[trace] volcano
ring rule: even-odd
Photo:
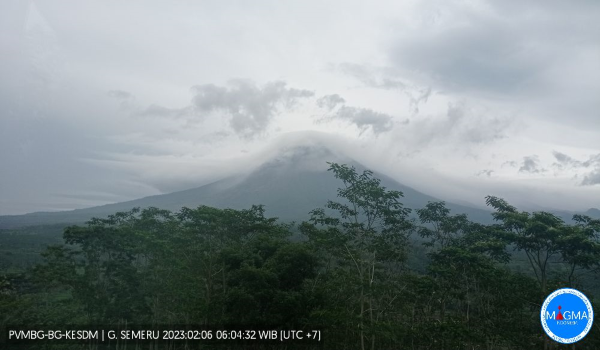
[[[145,208],[154,207],[176,211],[183,207],[194,207],[205,205],[221,208],[246,209],[255,204],[265,205],[266,216],[277,217],[283,221],[302,221],[309,218],[309,211],[318,207],[322,207],[330,200],[337,200],[337,188],[343,184],[327,171],[329,160],[354,166],[360,171],[365,170],[364,166],[321,145],[316,146],[297,146],[281,152],[247,174],[229,177],[195,188],[122,202],[76,210],[56,212],[39,212],[22,215],[0,216],[0,229],[39,225],[62,224],[80,224],[94,217],[105,217],[120,211],[127,211],[135,207]],[[373,174],[381,180],[382,185],[391,190],[401,191],[404,195],[401,200],[406,207],[413,209],[423,208],[429,201],[438,201],[435,197],[423,193],[402,184],[383,174]],[[493,221],[489,211],[453,203],[446,203],[453,213],[466,213],[472,221],[487,223]]]

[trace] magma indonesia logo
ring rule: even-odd
[[[548,336],[559,343],[568,344],[574,343],[585,337],[591,329],[593,322],[593,311],[591,303],[585,295],[577,290],[569,288],[564,288],[555,291],[547,297],[542,306],[541,311],[541,322],[544,329]]]

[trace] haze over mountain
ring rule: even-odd
[[[354,165],[360,172],[366,168],[354,160],[320,144],[295,146],[284,150],[246,174],[228,177],[196,188],[95,207],[59,212],[39,212],[22,215],[0,216],[0,229],[31,225],[52,224],[82,223],[93,217],[103,217],[121,211],[127,211],[135,207],[154,207],[176,211],[183,207],[194,207],[205,205],[221,208],[245,209],[254,204],[265,205],[267,215],[279,218],[284,221],[300,221],[308,219],[310,210],[324,206],[328,200],[337,199],[337,188],[343,184],[327,171],[329,161]],[[425,194],[400,183],[388,176],[378,173],[374,173],[387,188],[403,192],[402,201],[406,207],[413,209],[423,208],[429,201],[440,200],[433,195]],[[466,213],[472,220],[487,223],[491,222],[490,212],[471,206],[449,202],[447,204],[453,213]],[[586,214],[600,218],[600,211],[591,208]],[[560,216],[568,220],[573,214],[568,212],[555,212]]]
[[[307,220],[309,211],[315,208],[324,206],[329,199],[335,200],[337,196],[337,188],[343,184],[327,171],[328,160],[353,165],[360,171],[365,170],[364,166],[321,145],[311,146],[298,146],[282,152],[259,166],[248,174],[225,178],[200,187],[166,194],[151,196],[129,201],[69,211],[55,212],[41,212],[10,216],[0,216],[0,229],[26,225],[69,223],[81,223],[93,217],[104,217],[119,211],[126,211],[136,207],[156,207],[175,211],[183,207],[196,207],[201,204],[222,208],[245,209],[254,204],[261,204],[265,205],[267,215],[277,217],[285,221],[296,221]],[[422,193],[400,183],[385,175],[376,173],[375,176],[381,179],[383,185],[390,189],[399,190],[405,195],[402,201],[406,207],[417,209],[422,207],[429,201],[439,200],[432,196]],[[489,213],[484,210],[457,204],[449,203],[449,207],[456,213],[467,213],[471,217],[479,221],[490,221]]]
[[[233,6],[220,1],[186,2],[173,6],[154,0],[139,2],[1,0],[0,6],[0,215],[79,209],[193,188],[259,166],[263,161],[245,163],[268,147],[277,150],[277,140],[295,133],[322,133],[325,137],[343,139],[353,159],[410,187],[456,203],[481,205],[485,195],[498,195],[523,208],[539,206],[580,212],[600,205],[600,98],[600,66],[598,62],[599,1],[543,2],[433,0],[411,1],[385,1],[376,6],[359,1],[241,2]]]

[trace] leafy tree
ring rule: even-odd
[[[567,281],[570,286],[575,286],[578,275],[578,270],[582,275],[586,271],[597,270],[600,265],[600,244],[597,237],[600,233],[600,220],[596,220],[584,215],[574,215],[573,219],[576,225],[566,227],[563,235],[559,238],[558,243],[562,260],[568,266]]]
[[[428,336],[416,338],[419,343],[441,349],[470,348],[493,344],[497,346],[508,346],[505,335],[511,333],[515,339],[527,342],[531,340],[518,335],[530,314],[529,303],[536,298],[530,298],[531,283],[508,270],[505,265],[511,258],[506,251],[507,239],[505,232],[495,225],[488,226],[470,222],[465,215],[450,215],[450,211],[443,202],[429,202],[424,209],[417,210],[422,226],[418,230],[421,236],[431,239],[423,244],[430,247],[429,257],[431,261],[427,271],[429,279],[421,279],[420,286],[428,285],[430,300],[421,297],[419,302],[429,306],[421,311],[428,316],[422,322],[428,321],[417,332],[427,332]],[[511,292],[516,280],[522,286],[527,286],[517,297]],[[515,315],[517,320],[523,323],[515,322]]]
[[[510,238],[517,248],[525,253],[534,274],[539,283],[541,295],[546,295],[549,275],[550,263],[552,259],[560,255],[561,248],[559,242],[565,230],[565,223],[559,218],[551,213],[543,212],[535,212],[531,214],[527,212],[521,212],[509,204],[505,200],[492,196],[486,196],[486,203],[496,210],[493,214],[494,219],[501,222],[504,229],[510,234]]]
[[[487,350],[528,349],[551,346],[539,327],[539,305],[549,289],[567,285],[579,285],[593,300],[600,289],[595,279],[600,259],[600,220],[577,214],[572,225],[546,212],[524,213],[497,197],[486,197],[497,223],[490,226],[471,222],[465,214],[453,215],[443,202],[431,202],[417,212],[419,224],[408,218],[410,211],[401,204],[402,192],[386,190],[370,171],[359,172],[351,166],[330,163],[330,170],[341,183],[337,201],[328,201],[325,208],[312,210],[309,221],[299,226],[304,236],[294,236],[295,227],[265,216],[264,207],[257,205],[245,210],[220,209],[203,206],[172,212],[155,208],[137,209],[91,220],[84,226],[69,226],[64,232],[64,245],[49,245],[41,256],[43,263],[30,270],[0,272],[0,325],[15,324],[52,326],[131,323],[182,328],[203,325],[224,327],[230,325],[315,329],[326,326],[324,348],[398,349]],[[593,331],[577,345],[577,350],[598,349],[600,341],[599,333]],[[517,263],[521,255],[526,258],[532,273],[520,274]],[[418,232],[425,242],[423,247],[408,239],[411,232]],[[168,349],[189,349],[191,343],[165,344]],[[29,348],[67,348],[62,345],[36,343]],[[30,242],[10,234],[10,247],[19,242]],[[157,348],[158,344],[148,343],[135,348]],[[511,254],[506,250],[510,245],[518,252]]]
[[[409,232],[414,228],[408,217],[410,209],[405,208],[399,200],[403,194],[398,191],[387,190],[373,174],[367,170],[360,174],[351,166],[329,163],[330,169],[336,178],[342,181],[343,187],[338,189],[338,196],[342,201],[329,201],[325,207],[336,214],[330,215],[323,209],[316,209],[311,212],[310,223],[304,223],[301,228],[313,243],[324,251],[336,269],[344,269],[342,276],[350,277],[346,280],[349,284],[345,290],[354,296],[353,304],[358,304],[357,310],[350,306],[350,314],[357,320],[361,349],[365,349],[366,338],[369,334],[371,350],[375,348],[374,330],[378,321],[378,312],[383,312],[390,300],[395,298],[393,289],[380,290],[379,286],[390,280],[382,274],[393,271],[388,268],[393,266],[397,272],[406,258]]]

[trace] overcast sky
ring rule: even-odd
[[[580,210],[600,205],[600,1],[456,1],[452,0],[384,1],[61,1],[2,0],[0,8],[0,215],[87,207],[189,188],[249,169],[286,148],[304,144],[329,146],[414,188],[443,199],[483,205],[485,194],[495,194],[523,207]]]

